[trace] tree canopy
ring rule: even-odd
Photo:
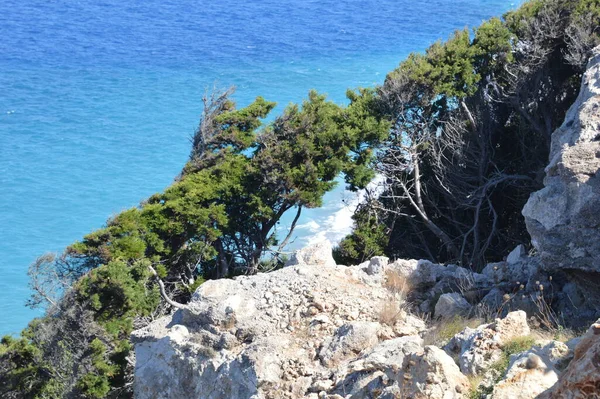
[[[14,392],[31,378],[37,382],[22,392],[28,397],[44,397],[46,389],[61,390],[57,397],[66,396],[104,397],[116,389],[125,389],[132,365],[128,363],[129,335],[133,329],[168,311],[169,304],[185,303],[198,285],[208,278],[220,278],[257,272],[267,256],[272,267],[277,267],[281,251],[289,240],[302,209],[321,206],[323,196],[336,186],[338,177],[343,174],[350,189],[363,188],[372,178],[375,172],[369,167],[374,155],[371,148],[386,136],[386,123],[368,115],[374,94],[369,89],[348,93],[350,104],[345,107],[338,106],[313,90],[301,105],[291,104],[269,124],[262,123],[276,105],[259,97],[246,107],[237,108],[229,91],[206,96],[203,117],[193,138],[190,158],[176,181],[163,192],[153,195],[137,207],[125,211],[108,220],[105,227],[91,233],[67,248],[61,256],[44,256],[32,265],[33,305],[49,302],[47,316],[35,321],[20,340],[7,339],[0,353],[0,361],[7,369],[1,372],[9,383],[1,392]],[[18,352],[28,352],[26,364],[42,364],[44,359],[52,358],[61,365],[66,357],[83,366],[71,368],[65,381],[49,361],[41,372],[38,367],[25,373],[22,364],[13,357]],[[285,213],[295,209],[296,216],[289,232],[277,232],[277,224]],[[75,308],[88,316],[81,323],[69,324],[70,332],[58,320],[67,321]],[[60,281],[65,297],[57,299],[56,279]],[[162,300],[155,276],[168,297]],[[47,329],[52,325],[59,336],[51,334]],[[281,243],[279,233],[288,234]]]

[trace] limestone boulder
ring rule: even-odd
[[[417,334],[426,327],[424,321],[402,309],[398,297],[387,285],[381,274],[369,275],[368,268],[357,266],[337,266],[327,259],[330,251],[318,246],[298,253],[298,264],[268,273],[205,282],[197,289],[187,307],[134,332],[132,338],[135,345],[134,396],[139,399],[182,398],[223,399],[255,399],[272,398],[291,399],[329,395],[336,398],[336,387],[347,386],[354,397],[362,397],[374,387],[386,388],[388,370],[401,368],[406,354],[423,350],[420,337],[402,337]],[[395,300],[401,313],[393,320],[394,324],[382,325],[382,309]]]
[[[325,240],[299,250],[294,253],[286,264],[286,266],[299,266],[306,265],[332,267],[336,265],[335,261],[332,254],[332,244],[327,240]]]
[[[549,271],[564,270],[576,270],[592,272],[600,272],[600,204],[600,46],[593,51],[593,55],[583,76],[579,96],[567,113],[564,123],[553,133],[551,141],[550,162],[546,168],[545,187],[531,196],[522,212],[534,245],[540,254],[544,268]]]
[[[426,346],[423,352],[409,355],[405,359],[403,369],[399,378],[402,382],[399,385],[401,397],[411,397],[417,399],[456,399],[466,397],[469,392],[470,386],[469,380],[460,370],[452,358],[441,349],[434,346]]]
[[[463,316],[468,315],[472,307],[460,293],[447,293],[441,295],[435,306],[434,316],[437,318],[447,319],[451,319],[457,316]]]
[[[333,336],[325,342],[319,353],[319,357],[322,363],[326,366],[332,366],[337,364],[342,360],[361,353],[363,351],[369,349],[378,343],[378,331],[381,326],[376,322],[355,322],[342,325],[337,329]]]
[[[551,341],[547,342],[541,342],[530,349],[524,352],[512,355],[510,359],[510,364],[505,376],[499,383],[494,386],[493,394],[491,399],[534,399],[554,385],[558,380],[559,375],[569,355],[569,349],[564,343],[557,341]]]
[[[464,374],[471,375],[480,375],[486,371],[489,367],[500,359],[502,355],[502,345],[517,337],[530,335],[530,331],[527,321],[527,317],[525,311],[516,311],[509,313],[504,319],[497,319],[494,323],[482,325],[475,329],[467,328],[458,334],[454,336],[444,348],[447,353],[457,358],[461,370]]]
[[[389,258],[382,256],[372,257],[368,264],[367,269],[367,274],[372,275],[374,275],[383,274],[389,262]]]
[[[588,329],[584,337],[579,340],[575,348],[573,358],[566,369],[561,375],[557,383],[550,389],[538,397],[541,399],[551,399],[555,398],[568,399],[594,399],[600,398],[600,319]]]

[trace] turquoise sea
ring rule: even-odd
[[[447,37],[454,29],[477,25],[483,20],[516,7],[518,3],[502,0],[303,0],[263,0],[259,2],[228,0],[143,0],[1,0],[0,5],[0,334],[17,333],[38,313],[24,306],[29,293],[26,271],[30,262],[46,251],[59,251],[85,234],[102,226],[107,217],[133,205],[170,184],[185,162],[190,146],[189,141],[201,111],[201,98],[207,88],[237,85],[236,100],[243,106],[259,94],[282,105],[301,100],[312,87],[343,104],[345,88],[378,84],[408,53]],[[305,213],[294,244],[299,247],[316,235],[337,239],[348,231],[351,209],[343,204],[354,199],[339,189],[327,196],[324,208]]]

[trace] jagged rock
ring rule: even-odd
[[[475,329],[467,328],[453,337],[450,341],[444,348],[449,354],[458,357],[460,369],[464,374],[471,375],[479,375],[486,371],[490,366],[501,358],[502,355],[501,346],[515,337],[526,336],[530,334],[530,330],[527,322],[526,313],[522,311],[510,312],[504,319],[498,319],[493,323],[479,326]]]
[[[364,386],[375,386],[385,372],[376,370],[379,361],[389,355],[390,362],[399,361],[399,353],[394,354],[390,346],[379,347],[381,339],[394,339],[408,333],[416,334],[426,327],[423,321],[403,311],[394,325],[384,326],[379,323],[383,306],[396,298],[382,278],[376,279],[360,267],[326,266],[321,262],[317,265],[305,264],[287,267],[270,273],[207,281],[198,288],[187,308],[177,311],[173,316],[160,319],[133,334],[136,354],[134,389],[136,398],[189,398],[228,399],[301,398],[313,393],[320,396],[334,394],[336,384],[352,371],[348,365],[362,358],[363,367],[373,370],[364,373]],[[415,338],[407,338],[406,348],[416,350],[422,346],[412,342]]]
[[[358,363],[361,369],[371,370],[376,369],[382,370],[395,366],[401,367],[406,355],[412,353],[417,353],[423,351],[423,339],[418,336],[406,336],[385,341],[374,347],[370,351],[349,366],[354,370],[359,369]]]
[[[386,372],[402,369],[405,357],[413,353],[421,353],[423,350],[423,340],[417,336],[407,336],[382,342],[356,360],[349,363],[347,367],[342,369],[337,372],[336,380],[338,381],[335,387],[331,392],[343,395],[350,393],[352,398],[366,398],[374,392],[381,392],[392,383]],[[382,395],[381,398],[386,397]]]
[[[539,399],[551,399],[555,398],[568,399],[591,399],[600,397],[600,319],[588,329],[584,337],[580,339],[574,351],[574,357],[553,388],[548,390],[539,396]]]
[[[427,329],[426,323],[422,319],[411,314],[406,314],[404,311],[404,317],[401,317],[397,323],[393,326],[393,330],[396,336],[400,337],[407,336],[412,336],[417,335],[423,332]]]
[[[455,399],[466,397],[470,388],[469,382],[466,376],[461,373],[458,367],[452,358],[442,350],[434,346],[426,346],[423,352],[409,355],[405,358],[403,368],[401,372],[398,376],[400,397],[420,399]]]
[[[474,294],[474,296],[478,295],[478,291],[483,288],[489,288],[492,284],[491,280],[485,276],[455,265],[443,265],[437,264],[424,260],[406,260],[400,259],[388,265],[386,274],[393,273],[397,275],[399,280],[403,281],[409,292],[409,297],[410,301],[423,312],[429,312],[434,310],[433,308],[440,295],[450,292],[460,292],[466,295]]]
[[[382,343],[363,358],[352,364],[352,370],[337,384],[334,392],[351,399],[364,399],[368,398],[387,399],[405,398],[424,399],[456,399],[466,397],[470,386],[467,378],[462,374],[453,360],[442,350],[434,346],[421,347],[422,341],[415,337],[405,337]]]
[[[512,250],[508,256],[507,255],[506,262],[509,264],[513,264],[518,263],[521,259],[523,257],[527,255],[527,251],[526,251],[524,246],[522,245],[518,245],[513,251]]]
[[[369,262],[368,266],[367,267],[367,274],[371,275],[382,274],[385,270],[385,269],[389,262],[389,258],[382,256],[376,256],[378,257],[373,257]]]
[[[552,134],[550,157],[550,162],[546,169],[545,187],[532,195],[522,211],[533,243],[541,256],[544,268],[550,271],[572,269],[595,272],[600,272],[600,242],[599,238],[600,210],[600,47],[596,47],[583,78],[579,96],[567,113],[564,124]]]
[[[332,246],[328,239],[299,250],[294,253],[286,264],[286,266],[310,265],[317,266],[327,266],[331,267],[336,265],[332,255]]]
[[[444,318],[446,319],[453,318],[456,316],[463,316],[468,314],[471,310],[471,306],[466,300],[463,296],[458,293],[447,293],[441,295],[437,302],[435,306],[434,316],[437,318]]]
[[[319,353],[319,357],[323,364],[330,367],[353,355],[355,356],[364,350],[368,350],[378,343],[378,331],[381,326],[375,322],[356,322],[345,324],[337,329],[334,335],[323,346]]]
[[[503,380],[496,384],[493,391],[492,399],[533,399],[553,386],[558,379],[559,374],[564,362],[568,357],[569,353],[569,349],[564,343],[556,341],[542,342],[528,350],[511,356],[509,367]]]
[[[487,313],[491,311],[495,311],[500,308],[504,300],[504,292],[497,288],[493,288],[483,297],[478,305],[481,313]]]
[[[511,261],[491,263],[485,266],[482,272],[483,275],[495,284],[508,283],[508,285],[514,287],[522,284],[526,285],[530,282],[539,280],[539,258],[519,255],[519,257],[515,256],[512,257]]]

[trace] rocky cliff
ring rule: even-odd
[[[457,276],[466,277],[470,272],[461,268],[414,261],[397,261],[390,264],[386,258],[379,257],[359,266],[337,266],[331,257],[331,247],[325,243],[299,251],[290,266],[272,273],[205,282],[197,291],[187,309],[180,310],[172,317],[162,319],[135,333],[136,351],[135,391],[138,398],[296,398],[339,397],[367,398],[378,392],[376,397],[391,398],[422,392],[416,398],[461,398],[470,391],[470,382],[465,374],[475,374],[501,355],[500,345],[515,336],[529,334],[525,312],[510,313],[505,320],[464,332],[456,349],[445,350],[424,341],[425,321],[409,312],[403,297],[407,291],[423,284],[448,284]],[[471,307],[461,295],[455,301],[440,295],[436,311],[445,317],[468,312]],[[450,355],[461,357],[458,365]],[[483,275],[474,278],[485,280]]]
[[[570,269],[599,273],[600,269],[600,66],[600,48],[596,48],[583,77],[579,96],[568,112],[562,126],[553,133],[550,154],[550,161],[546,169],[545,187],[532,195],[523,210],[529,232],[532,238],[532,243],[539,252],[545,269],[551,271]]]
[[[553,134],[550,165],[546,168],[545,188],[533,194],[523,211],[537,254],[531,257],[520,245],[502,262],[490,264],[479,274],[460,267],[413,260],[395,260],[377,257],[357,266],[335,265],[328,242],[298,251],[286,267],[271,273],[209,281],[201,285],[186,308],[133,333],[136,359],[134,387],[136,398],[205,398],[209,399],[326,398],[425,398],[442,399],[486,397],[493,399],[570,398],[600,398],[600,324],[593,324],[584,338],[562,342],[542,331],[562,324],[599,316],[600,266],[600,48],[596,49],[583,79],[580,95],[570,110],[563,125]]]

